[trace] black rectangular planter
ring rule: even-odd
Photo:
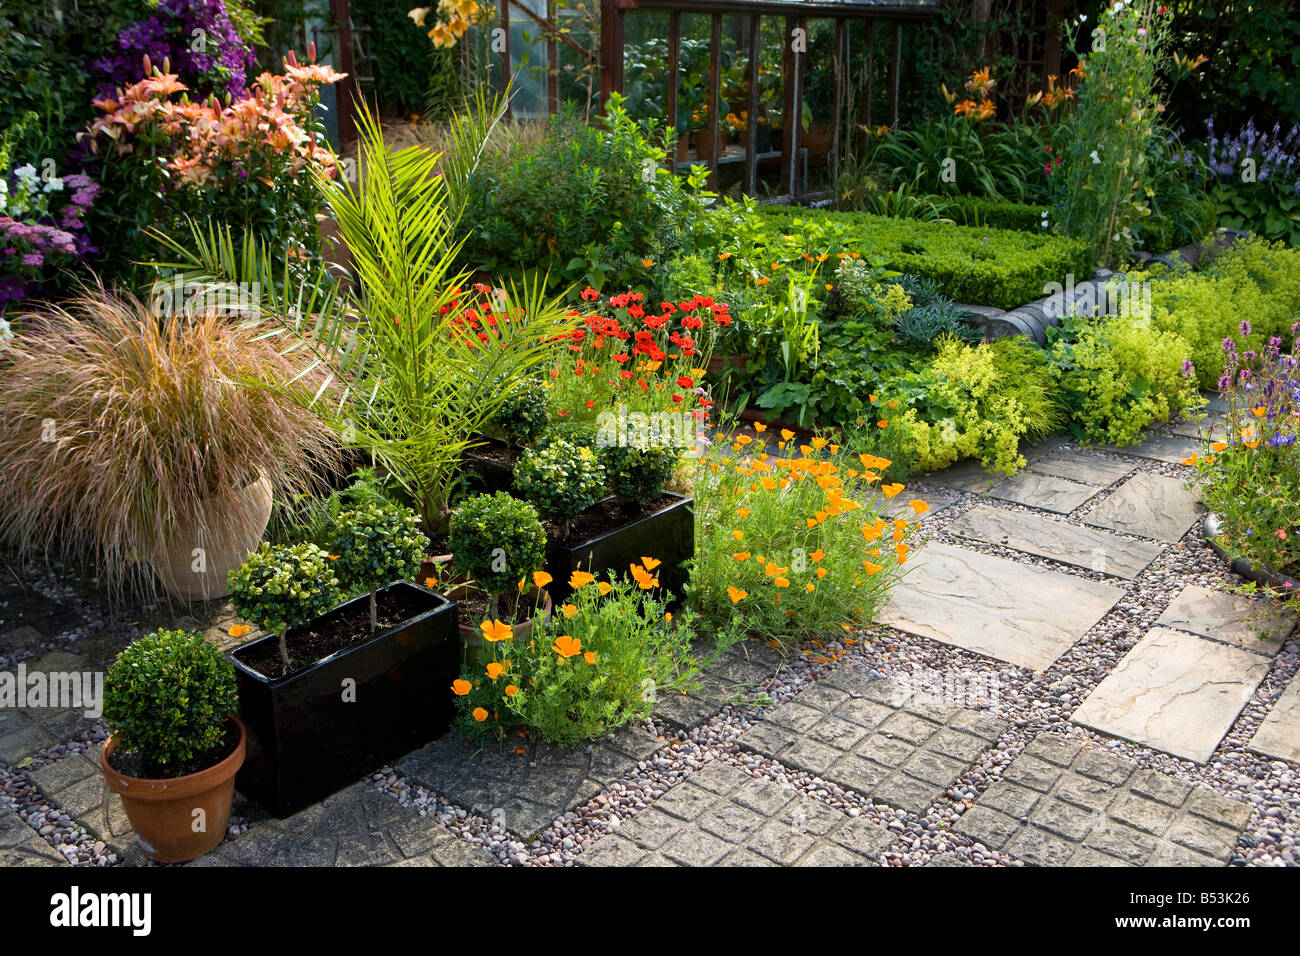
[[[499,454],[508,454],[508,447],[503,440],[486,436],[478,435],[474,438],[481,443],[465,450],[462,456],[462,467],[469,482],[470,489],[475,493],[494,493],[500,491],[513,492],[513,466],[503,463],[495,457],[484,457],[483,452],[489,449]]]
[[[663,562],[654,571],[662,587],[680,596],[687,579],[688,569],[685,564],[694,556],[694,526],[693,499],[665,492],[674,502],[663,509],[586,541],[575,543],[556,540],[548,542],[546,568],[555,580],[547,587],[557,604],[571,593],[568,581],[573,570],[585,570],[594,573],[613,572],[627,577],[631,563],[640,563],[643,557],[653,557]],[[597,503],[592,510],[599,510],[603,503]]]
[[[270,679],[239,661],[240,653],[276,637],[268,636],[226,653],[237,671],[240,714],[248,729],[246,761],[236,780],[238,790],[283,817],[318,801],[447,731],[455,709],[450,687],[461,671],[457,604],[425,587],[398,581],[384,591],[401,588],[414,591],[426,609],[401,624],[349,646],[295,674]],[[369,604],[366,594],[327,612],[322,621]]]

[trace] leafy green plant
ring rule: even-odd
[[[395,581],[413,578],[418,573],[429,542],[420,529],[420,518],[409,509],[370,503],[345,512],[339,516],[337,527],[330,549],[337,557],[337,567],[347,591],[362,590],[368,591],[371,630],[378,630],[377,591]]]
[[[121,750],[139,755],[150,777],[167,778],[183,772],[179,766],[212,753],[218,746],[238,705],[235,670],[221,652],[197,633],[180,630],[158,630],[138,639],[119,653],[104,676],[103,716]]]
[[[286,634],[290,629],[305,626],[338,604],[343,596],[333,569],[334,560],[324,550],[310,543],[277,547],[265,543],[240,566],[229,574],[230,593],[238,614],[262,629],[275,634],[278,640],[285,673],[291,673],[293,666],[286,643]]]
[[[948,299],[926,305],[916,306],[901,313],[896,320],[895,326],[898,336],[902,341],[915,347],[928,348],[938,339],[949,335],[967,343],[979,342],[983,335],[963,322],[964,312]]]
[[[267,540],[274,544],[287,544],[306,541],[328,549],[338,526],[340,515],[349,510],[368,505],[383,507],[394,504],[391,481],[372,468],[362,467],[351,474],[347,485],[323,495],[303,494],[288,502],[278,502],[267,531]]]
[[[662,445],[628,445],[598,446],[596,450],[605,473],[608,490],[613,494],[641,501],[648,501],[660,495],[664,486],[673,475],[681,458],[681,448]]]
[[[474,738],[502,740],[510,727],[522,725],[542,739],[563,745],[599,737],[651,713],[658,695],[674,689],[691,689],[699,665],[691,650],[692,629],[689,614],[674,620],[647,577],[642,585],[620,577],[599,583],[588,574],[564,607],[534,631],[529,641],[488,641],[474,670],[463,675],[452,688],[462,706],[461,730]]]
[[[498,618],[500,595],[514,588],[543,566],[547,539],[536,509],[530,503],[516,499],[503,491],[490,495],[477,495],[461,501],[451,518],[449,541],[455,567],[465,573],[488,594],[488,617]]]
[[[563,538],[568,537],[572,519],[596,503],[604,493],[606,485],[605,468],[589,446],[575,446],[563,440],[554,440],[541,449],[526,449],[516,464],[514,475],[515,488],[544,514],[558,520]]]
[[[531,444],[547,427],[549,420],[546,392],[537,382],[524,381],[507,397],[492,419],[492,425],[504,435],[509,445],[520,446]]]
[[[1066,317],[1060,326],[1048,330],[1049,358],[1059,384],[1058,394],[1071,415],[1070,428],[1080,440],[1117,445],[1138,441],[1145,426],[1201,404],[1190,363],[1185,363],[1189,347],[1176,333],[1157,330],[1139,317],[1105,317]]]
[[[158,316],[137,300],[95,292],[46,311],[3,348],[4,389],[0,391],[0,493],[8,504],[0,513],[0,537],[24,557],[93,562],[113,597],[153,598],[158,583],[139,557],[180,527],[196,521],[199,534],[219,533],[220,519],[243,489],[266,474],[277,497],[287,500],[315,488],[317,472],[337,468],[338,446],[328,423],[306,407],[323,380],[308,373],[298,356],[282,355],[258,332],[216,314]]]

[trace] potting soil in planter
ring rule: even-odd
[[[206,753],[198,755],[163,768],[151,765],[138,754],[117,749],[113,750],[109,758],[109,764],[115,771],[126,776],[143,779],[172,779],[197,773],[215,766],[232,754],[239,744],[240,736],[237,727],[229,726],[224,730],[223,735],[214,748]]]
[[[645,556],[662,562],[655,572],[665,590],[679,594],[687,578],[684,563],[694,555],[693,499],[670,493],[646,501],[615,497],[605,499],[572,520],[568,539],[560,539],[558,527],[548,525],[547,569],[554,579],[549,588],[555,601],[562,600],[570,591],[568,582],[573,570],[586,570],[598,574],[612,572],[626,576],[631,563],[640,563]]]

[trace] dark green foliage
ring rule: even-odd
[[[122,749],[139,755],[152,776],[173,777],[175,765],[210,754],[220,741],[228,719],[237,709],[236,671],[217,648],[195,632],[161,630],[141,638],[124,649],[108,669],[104,683],[103,715]]]
[[[337,571],[347,592],[375,591],[397,580],[413,578],[418,572],[429,543],[421,529],[421,519],[411,509],[368,503],[340,515],[329,552],[337,557]]]
[[[516,446],[532,444],[542,433],[549,423],[546,393],[539,383],[532,381],[522,383],[506,400],[492,420],[492,424],[503,434],[509,444]]]
[[[642,501],[650,500],[661,494],[665,483],[671,478],[680,459],[680,450],[674,447],[644,447],[612,445],[596,449],[606,473],[606,482],[611,493]]]
[[[567,532],[567,522],[598,501],[605,489],[605,470],[595,452],[588,446],[575,446],[562,440],[554,440],[541,449],[527,449],[516,464],[514,475],[515,487],[526,499],[536,505],[541,512],[565,523]]]
[[[980,341],[982,334],[963,323],[964,312],[949,300],[941,300],[909,309],[898,317],[895,328],[898,336],[903,342],[915,347],[928,348],[941,336],[953,335],[965,342],[972,343]]]
[[[490,594],[507,592],[544,564],[546,539],[536,508],[502,491],[491,495],[478,495],[465,499],[451,515],[449,542],[456,568],[471,577],[479,587]]]

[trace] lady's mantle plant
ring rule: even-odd
[[[529,503],[516,499],[503,491],[490,495],[479,495],[466,499],[451,516],[449,540],[455,566],[470,576],[488,595],[488,616],[495,619],[499,613],[500,595],[515,587],[529,575],[542,567],[545,558],[546,536],[536,509]]]
[[[175,776],[179,765],[213,752],[221,740],[229,717],[238,709],[235,670],[218,649],[194,632],[159,630],[131,644],[118,655],[105,676],[103,715],[121,749],[140,756],[149,774],[161,777]]]
[[[371,503],[343,513],[338,520],[336,533],[331,546],[332,553],[337,555],[338,567],[349,590],[368,590],[371,630],[378,630],[377,591],[396,580],[413,578],[418,572],[429,542],[421,530],[419,517],[411,509],[381,506]]]
[[[541,450],[530,449],[524,452],[516,466],[514,474],[515,488],[529,501],[536,505],[539,510],[560,522],[562,536],[568,538],[572,519],[598,501],[604,492],[606,481],[605,469],[590,447],[574,445],[558,439]]]
[[[286,674],[292,667],[286,643],[287,630],[307,624],[339,603],[342,597],[333,568],[334,559],[318,546],[309,543],[275,548],[264,542],[258,551],[250,555],[243,565],[231,572],[228,581],[237,612],[244,618],[277,636]]]

